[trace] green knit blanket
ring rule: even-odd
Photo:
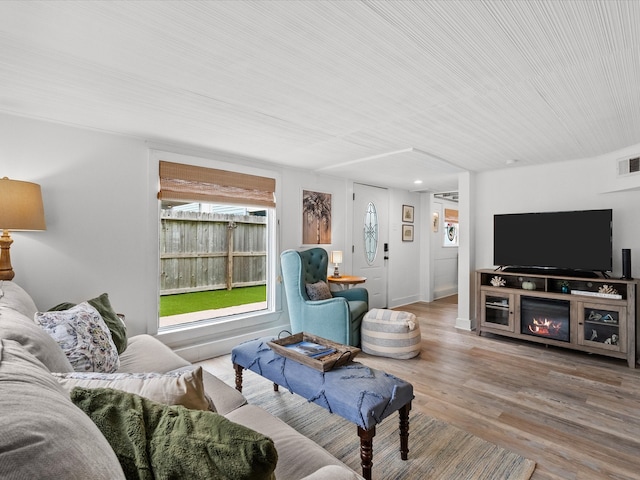
[[[119,459],[127,479],[135,480],[172,479],[208,479],[250,480],[272,479],[277,461],[277,453],[272,439],[241,425],[237,424],[214,412],[187,409],[181,406],[170,406],[157,403],[140,396],[113,389],[101,388],[92,389],[77,387],[71,393],[71,400],[89,416],[105,436]]]

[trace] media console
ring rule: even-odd
[[[562,277],[587,278],[600,278],[596,272],[556,268],[517,267],[507,266],[495,270],[506,273],[515,273],[529,275],[557,276]],[[606,278],[604,274],[602,274],[602,278]]]
[[[591,278],[491,270],[487,269],[476,271],[477,334],[485,332],[617,358],[626,359],[629,367],[635,368],[637,359],[636,314],[638,307],[637,284],[636,280],[619,280],[607,278]]]

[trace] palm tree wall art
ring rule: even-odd
[[[302,216],[303,232],[303,244],[331,244],[331,194],[311,191],[303,190],[303,195],[302,208],[303,212]]]

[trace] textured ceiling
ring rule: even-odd
[[[568,1],[272,1],[146,2],[87,1],[72,2],[0,1],[0,111],[137,136],[147,140],[227,151],[282,164],[316,170],[370,184],[416,190],[455,190],[457,172],[496,169],[515,159],[524,165],[591,157],[640,143],[640,2],[607,0]]]

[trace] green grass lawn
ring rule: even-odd
[[[229,291],[225,290],[220,290],[180,294],[160,296],[160,316],[167,316],[229,307],[253,303],[266,301],[266,285],[236,288]]]

